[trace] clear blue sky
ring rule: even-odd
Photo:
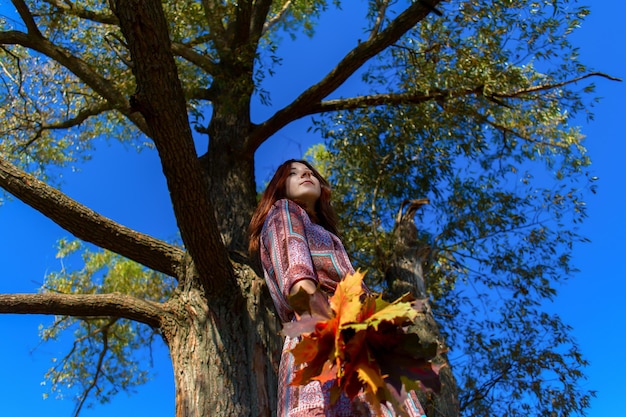
[[[626,340],[626,246],[623,242],[626,231],[624,212],[626,206],[625,165],[626,145],[623,126],[617,124],[626,120],[626,84],[597,79],[597,93],[603,99],[595,108],[595,121],[579,121],[587,138],[586,144],[593,163],[592,172],[599,177],[598,192],[587,199],[589,217],[582,228],[582,233],[591,239],[591,243],[575,247],[574,263],[581,271],[561,289],[553,308],[571,326],[582,351],[589,360],[587,388],[599,391],[588,414],[592,417],[624,417],[626,413],[623,403],[625,387],[626,363],[622,357]],[[104,215],[138,230],[162,238],[171,238],[175,231],[175,224],[156,156],[152,153],[121,152],[120,146],[100,144],[91,161],[78,172],[66,173],[64,189],[69,195]],[[69,417],[75,404],[70,400],[41,399],[46,387],[40,385],[53,357],[58,357],[67,351],[67,342],[39,345],[38,325],[51,319],[41,316],[0,316],[0,357],[5,358],[0,373],[2,384],[0,391],[0,417],[52,415]],[[3,265],[0,282],[0,293],[35,292],[47,272],[61,268],[55,257],[54,242],[67,234],[40,214],[18,202],[11,202],[0,208],[0,259]],[[626,27],[623,23],[626,5],[618,0],[590,1],[592,13],[572,40],[580,47],[581,61],[597,70],[626,79]],[[289,91],[271,95],[276,106],[284,104],[317,78],[310,74],[323,74],[347,49],[355,38],[333,36],[330,31],[340,25],[344,28],[350,27],[349,13],[325,20],[318,32],[324,40],[298,47],[286,38],[287,56],[275,79],[280,82],[282,75],[291,74]],[[170,417],[174,415],[174,392],[170,362],[162,345],[154,351],[156,378],[131,396],[122,393],[110,403],[82,411],[82,417],[114,416],[119,417]],[[300,121],[283,130],[262,147],[257,158],[257,180],[264,181],[280,161],[292,157],[299,157],[316,139],[306,132],[307,121]]]

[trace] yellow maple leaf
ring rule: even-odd
[[[353,274],[349,274],[339,283],[335,292],[329,300],[332,310],[336,313],[340,326],[346,323],[355,322],[363,306],[361,298],[365,291],[363,284],[363,280],[364,274],[358,271]]]
[[[370,293],[363,284],[364,274],[358,271],[347,276],[338,284],[334,294],[327,301],[331,311],[327,314],[318,313],[314,303],[308,302],[310,315],[302,317],[299,322],[286,324],[287,333],[291,337],[302,337],[297,345],[291,350],[296,364],[304,366],[297,370],[291,385],[304,385],[312,380],[317,380],[323,383],[334,381],[331,391],[331,402],[335,402],[341,391],[351,399],[362,393],[373,408],[378,411],[383,402],[397,409],[398,415],[404,415],[401,404],[407,387],[424,389],[438,386],[438,368],[429,362],[437,351],[423,350],[418,335],[411,332],[409,324],[417,318],[418,313],[408,294],[390,303]],[[416,378],[420,384],[412,381],[406,378]]]

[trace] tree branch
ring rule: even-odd
[[[228,31],[233,33],[231,48],[232,51],[238,51],[241,46],[245,46],[249,44],[251,34],[250,30],[252,25],[251,22],[253,4],[252,6],[252,0],[237,0],[234,16],[235,17],[233,22],[228,27]]]
[[[440,91],[436,91],[427,94],[415,93],[379,94],[343,99],[339,99],[324,101],[317,103],[309,109],[311,114],[334,111],[347,110],[351,110],[382,105],[387,105],[392,106],[406,104],[419,104],[435,100],[439,101],[448,98],[478,93],[476,88],[456,92]]]
[[[269,11],[270,11],[273,0],[256,0],[254,4],[250,25],[250,31],[256,45],[261,37],[265,34],[268,26],[268,22],[272,19],[268,19]],[[288,0],[283,7],[283,10],[288,7],[291,1]]]
[[[600,72],[591,72],[575,78],[561,82],[552,84],[543,84],[507,93],[492,93],[491,96],[499,98],[514,98],[522,95],[536,93],[562,87],[571,84],[576,83],[585,79],[596,76],[602,77],[614,81],[622,81],[622,79],[610,76]]]
[[[43,37],[33,18],[31,11],[23,0],[11,0],[17,10],[25,25],[29,34],[33,36],[43,38]]]
[[[143,323],[155,328],[160,326],[165,310],[162,304],[144,300],[124,294],[57,294],[47,293],[45,294],[0,294],[0,314],[28,314],[61,315],[79,317],[119,317]]]
[[[389,4],[389,0],[381,0],[378,7],[378,14],[374,26],[371,30],[369,40],[371,40],[378,34],[380,29],[382,26],[386,13],[387,8]]]
[[[205,292],[220,297],[237,286],[228,253],[221,239],[213,206],[208,194],[208,185],[198,158],[187,113],[186,100],[172,52],[167,23],[160,0],[113,0],[113,9],[120,21],[120,27],[127,42],[134,65],[133,71],[138,89],[133,98],[148,125],[149,135],[153,140],[159,153],[162,168],[165,176],[184,245],[190,254]]]
[[[509,363],[502,371],[501,369],[498,374],[494,376],[489,380],[485,381],[481,386],[472,390],[472,392],[465,395],[459,400],[460,404],[460,410],[466,410],[472,403],[477,402],[484,398],[486,398],[490,391],[494,389],[504,378],[509,371],[513,368],[513,364]]]
[[[498,98],[518,98],[526,95],[563,87],[567,85],[572,84],[593,76],[599,76],[615,81],[621,81],[623,80],[598,72],[592,72],[576,78],[553,84],[544,84],[530,87],[510,92],[493,92],[488,95],[484,95],[484,85],[479,85],[474,87],[457,90],[433,90],[428,93],[400,93],[378,94],[342,99],[338,99],[323,101],[311,104],[303,116],[334,111],[351,110],[384,105],[389,106],[408,104],[418,104],[430,101],[444,102],[445,100],[462,97],[470,95],[483,96],[497,104],[503,106],[507,105],[495,99]]]
[[[264,35],[283,19],[289,10],[292,2],[291,0],[287,0],[281,9],[278,13],[264,22],[261,35],[262,36]]]
[[[150,268],[176,278],[184,253],[181,249],[147,235],[139,233],[102,216],[68,197],[64,194],[32,176],[20,170],[4,159],[0,157],[0,186],[20,200],[37,210],[66,230],[80,239],[119,254]]]
[[[99,13],[76,5],[68,0],[43,0],[47,3],[57,8],[63,12],[63,14],[73,16],[98,23],[110,25],[118,25],[119,23],[116,17],[110,13]]]
[[[225,8],[220,1],[212,0],[202,0],[202,3],[206,19],[209,27],[208,29],[209,35],[218,53],[222,57],[224,53],[229,50],[228,43],[228,39],[229,39],[227,31],[222,22],[222,18],[227,15]]]
[[[24,33],[19,31],[5,31],[0,33],[0,44],[7,45],[17,44],[40,53],[50,58],[66,68],[80,79],[84,83],[109,102],[112,106],[123,114],[137,126],[141,130],[146,134],[147,130],[145,122],[140,114],[132,111],[129,101],[125,95],[119,92],[111,82],[93,70],[89,64],[73,55],[66,50],[56,45],[43,37]]]
[[[276,113],[269,119],[255,128],[248,137],[246,143],[249,152],[253,152],[270,136],[289,123],[311,113],[311,108],[319,105],[320,101],[335,90],[370,59],[398,40],[403,35],[431,12],[431,8],[426,6],[421,2],[415,2],[390,23],[383,31],[367,41],[361,43],[353,49],[338,63],[336,67],[319,82],[308,89],[287,106]],[[434,0],[433,7],[442,0]]]
[[[40,138],[42,133],[47,130],[66,129],[77,126],[92,116],[98,115],[108,110],[113,110],[109,103],[104,102],[92,107],[86,108],[79,112],[73,117],[56,123],[44,124],[40,125],[35,131],[33,136],[25,143],[18,147],[18,152],[21,152],[25,150],[32,144]]]
[[[76,113],[73,117],[54,123],[46,124],[42,125],[42,129],[47,130],[64,129],[68,129],[72,127],[78,126],[90,117],[99,115],[106,111],[113,110],[113,107],[107,102],[102,102],[100,103],[94,103],[94,105],[85,108]]]
[[[103,365],[105,357],[109,349],[108,340],[109,335],[108,334],[110,327],[116,322],[114,320],[108,323],[101,329],[102,339],[102,347],[99,353],[95,371],[92,380],[80,395],[80,398],[74,412],[74,417],[79,417],[82,408],[90,393],[97,385],[99,379],[103,372]]]
[[[215,74],[219,68],[215,64],[215,62],[206,55],[200,54],[187,45],[177,42],[172,42],[171,47],[173,53],[183,58],[193,64],[197,66],[206,72],[211,75]]]

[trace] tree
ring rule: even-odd
[[[74,2],[12,0],[22,22],[14,27],[5,19],[0,36],[3,72],[2,141],[0,145],[0,186],[88,244],[83,271],[53,273],[40,294],[1,294],[0,312],[58,316],[44,337],[55,337],[60,330],[79,325],[77,344],[90,339],[90,348],[76,349],[61,366],[50,373],[52,380],[83,382],[76,413],[90,394],[107,395],[107,378],[121,378],[123,387],[143,382],[143,376],[130,378],[125,366],[134,366],[129,350],[147,343],[156,333],[166,341],[173,361],[178,416],[235,415],[273,415],[278,328],[257,265],[244,254],[246,225],[257,200],[253,158],[260,145],[289,123],[306,116],[334,112],[349,120],[351,131],[404,128],[398,117],[415,123],[418,115],[433,119],[420,129],[448,133],[454,153],[470,159],[489,144],[485,138],[498,136],[475,129],[464,133],[460,127],[472,120],[507,139],[491,152],[490,167],[497,166],[497,157],[517,158],[510,150],[522,148],[525,157],[536,151],[538,144],[532,141],[541,129],[550,141],[560,141],[568,123],[564,113],[581,109],[580,94],[567,88],[576,81],[592,76],[572,55],[565,36],[587,12],[583,9],[570,10],[565,2],[484,2],[441,3],[437,0],[406,2],[371,1],[367,4],[366,35],[328,74],[266,120],[253,123],[249,112],[254,101],[268,98],[258,87],[277,62],[278,34],[313,33],[314,19],[331,5],[322,0],[190,1],[167,2],[130,0]],[[61,193],[50,166],[66,167],[89,154],[91,141],[105,135],[142,147],[153,146],[158,153],[180,232],[180,244],[159,240],[111,221]],[[453,211],[440,211],[440,237],[484,233],[479,221],[466,216],[469,189],[477,192],[493,183],[496,168],[485,181],[449,176],[450,164],[437,164],[437,155],[427,156],[419,178],[438,178],[449,187],[444,195]],[[474,373],[463,371],[463,395],[476,411],[488,408],[492,389],[477,390],[480,381]],[[348,78],[369,66],[365,81],[376,90],[350,98],[326,99]],[[502,22],[517,22],[517,12],[531,8],[530,18],[516,26],[519,44],[529,43],[527,55],[507,55]],[[509,209],[521,200],[503,197],[485,213],[493,223],[523,224]],[[585,161],[568,150],[579,148],[574,131],[565,147],[559,143],[552,155],[582,170]],[[433,243],[439,267],[451,271],[473,267]],[[543,74],[526,64],[540,55],[562,59],[560,70]],[[459,306],[444,327],[447,339],[454,339],[458,326],[467,326],[466,334],[478,333],[477,323],[459,323]],[[456,292],[429,285],[435,304],[454,310]],[[584,395],[573,394],[554,409],[563,414],[584,409]],[[375,265],[370,249],[387,244],[375,238],[361,250],[357,238],[348,231],[349,243]],[[376,184],[372,204],[385,192],[391,207],[399,195]],[[503,280],[508,263],[482,264],[481,271],[491,265],[495,276]],[[476,45],[459,43],[470,26],[478,36]],[[482,363],[504,373],[498,357],[484,356]],[[82,249],[73,242],[61,242],[62,255]],[[208,148],[197,152],[193,137],[208,137]],[[452,282],[449,274],[435,270],[432,282]],[[392,84],[380,83],[389,72],[405,75]],[[537,125],[531,133],[519,130],[522,119]],[[90,358],[96,372],[85,376],[84,358]],[[477,99],[498,117],[472,107]],[[437,194],[433,185],[424,184],[417,191]],[[491,241],[484,250],[505,257]],[[391,165],[398,170],[408,167],[401,158]],[[477,338],[461,342],[469,347],[484,342]],[[331,144],[331,155],[342,156],[338,145]],[[523,112],[509,102],[524,100]],[[520,275],[512,275],[509,286],[519,284]],[[354,230],[377,233],[357,223]],[[541,228],[528,238],[542,239]],[[357,146],[359,134],[347,136]],[[541,288],[551,296],[549,282]],[[585,362],[576,356],[572,366]],[[460,52],[448,60],[451,49]],[[453,129],[458,118],[466,122]],[[560,193],[558,202],[570,201]]]
[[[345,240],[360,264],[367,265],[380,286],[391,292],[409,282],[415,290],[426,287],[432,303],[433,313],[451,353],[450,364],[459,385],[459,406],[463,415],[482,416],[507,415],[560,415],[583,414],[593,393],[579,387],[586,362],[567,326],[557,315],[547,313],[544,306],[556,296],[556,286],[572,274],[571,251],[574,243],[586,240],[576,233],[576,225],[585,218],[584,194],[593,190],[593,176],[586,170],[590,162],[582,145],[583,135],[569,123],[574,114],[585,109],[579,90],[570,85],[591,75],[576,59],[576,49],[567,42],[567,35],[587,12],[584,8],[566,11],[545,1],[546,10],[536,3],[524,11],[512,2],[498,2],[495,8],[476,2],[465,2],[447,19],[427,19],[399,41],[364,77],[371,81],[372,107],[334,113],[316,119],[317,127],[328,142],[315,152],[342,198],[339,207],[347,235]],[[399,92],[393,107],[377,101],[383,88]],[[393,214],[413,199],[412,212]],[[417,225],[409,224],[416,215]]]

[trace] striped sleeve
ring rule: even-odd
[[[286,199],[278,201],[268,214],[261,237],[262,243],[267,255],[263,267],[268,272],[269,284],[273,297],[280,296],[281,305],[285,303],[293,285],[302,280],[309,279],[318,284],[318,279],[316,275],[306,235],[307,226],[310,226],[310,220],[306,212],[294,202]]]

